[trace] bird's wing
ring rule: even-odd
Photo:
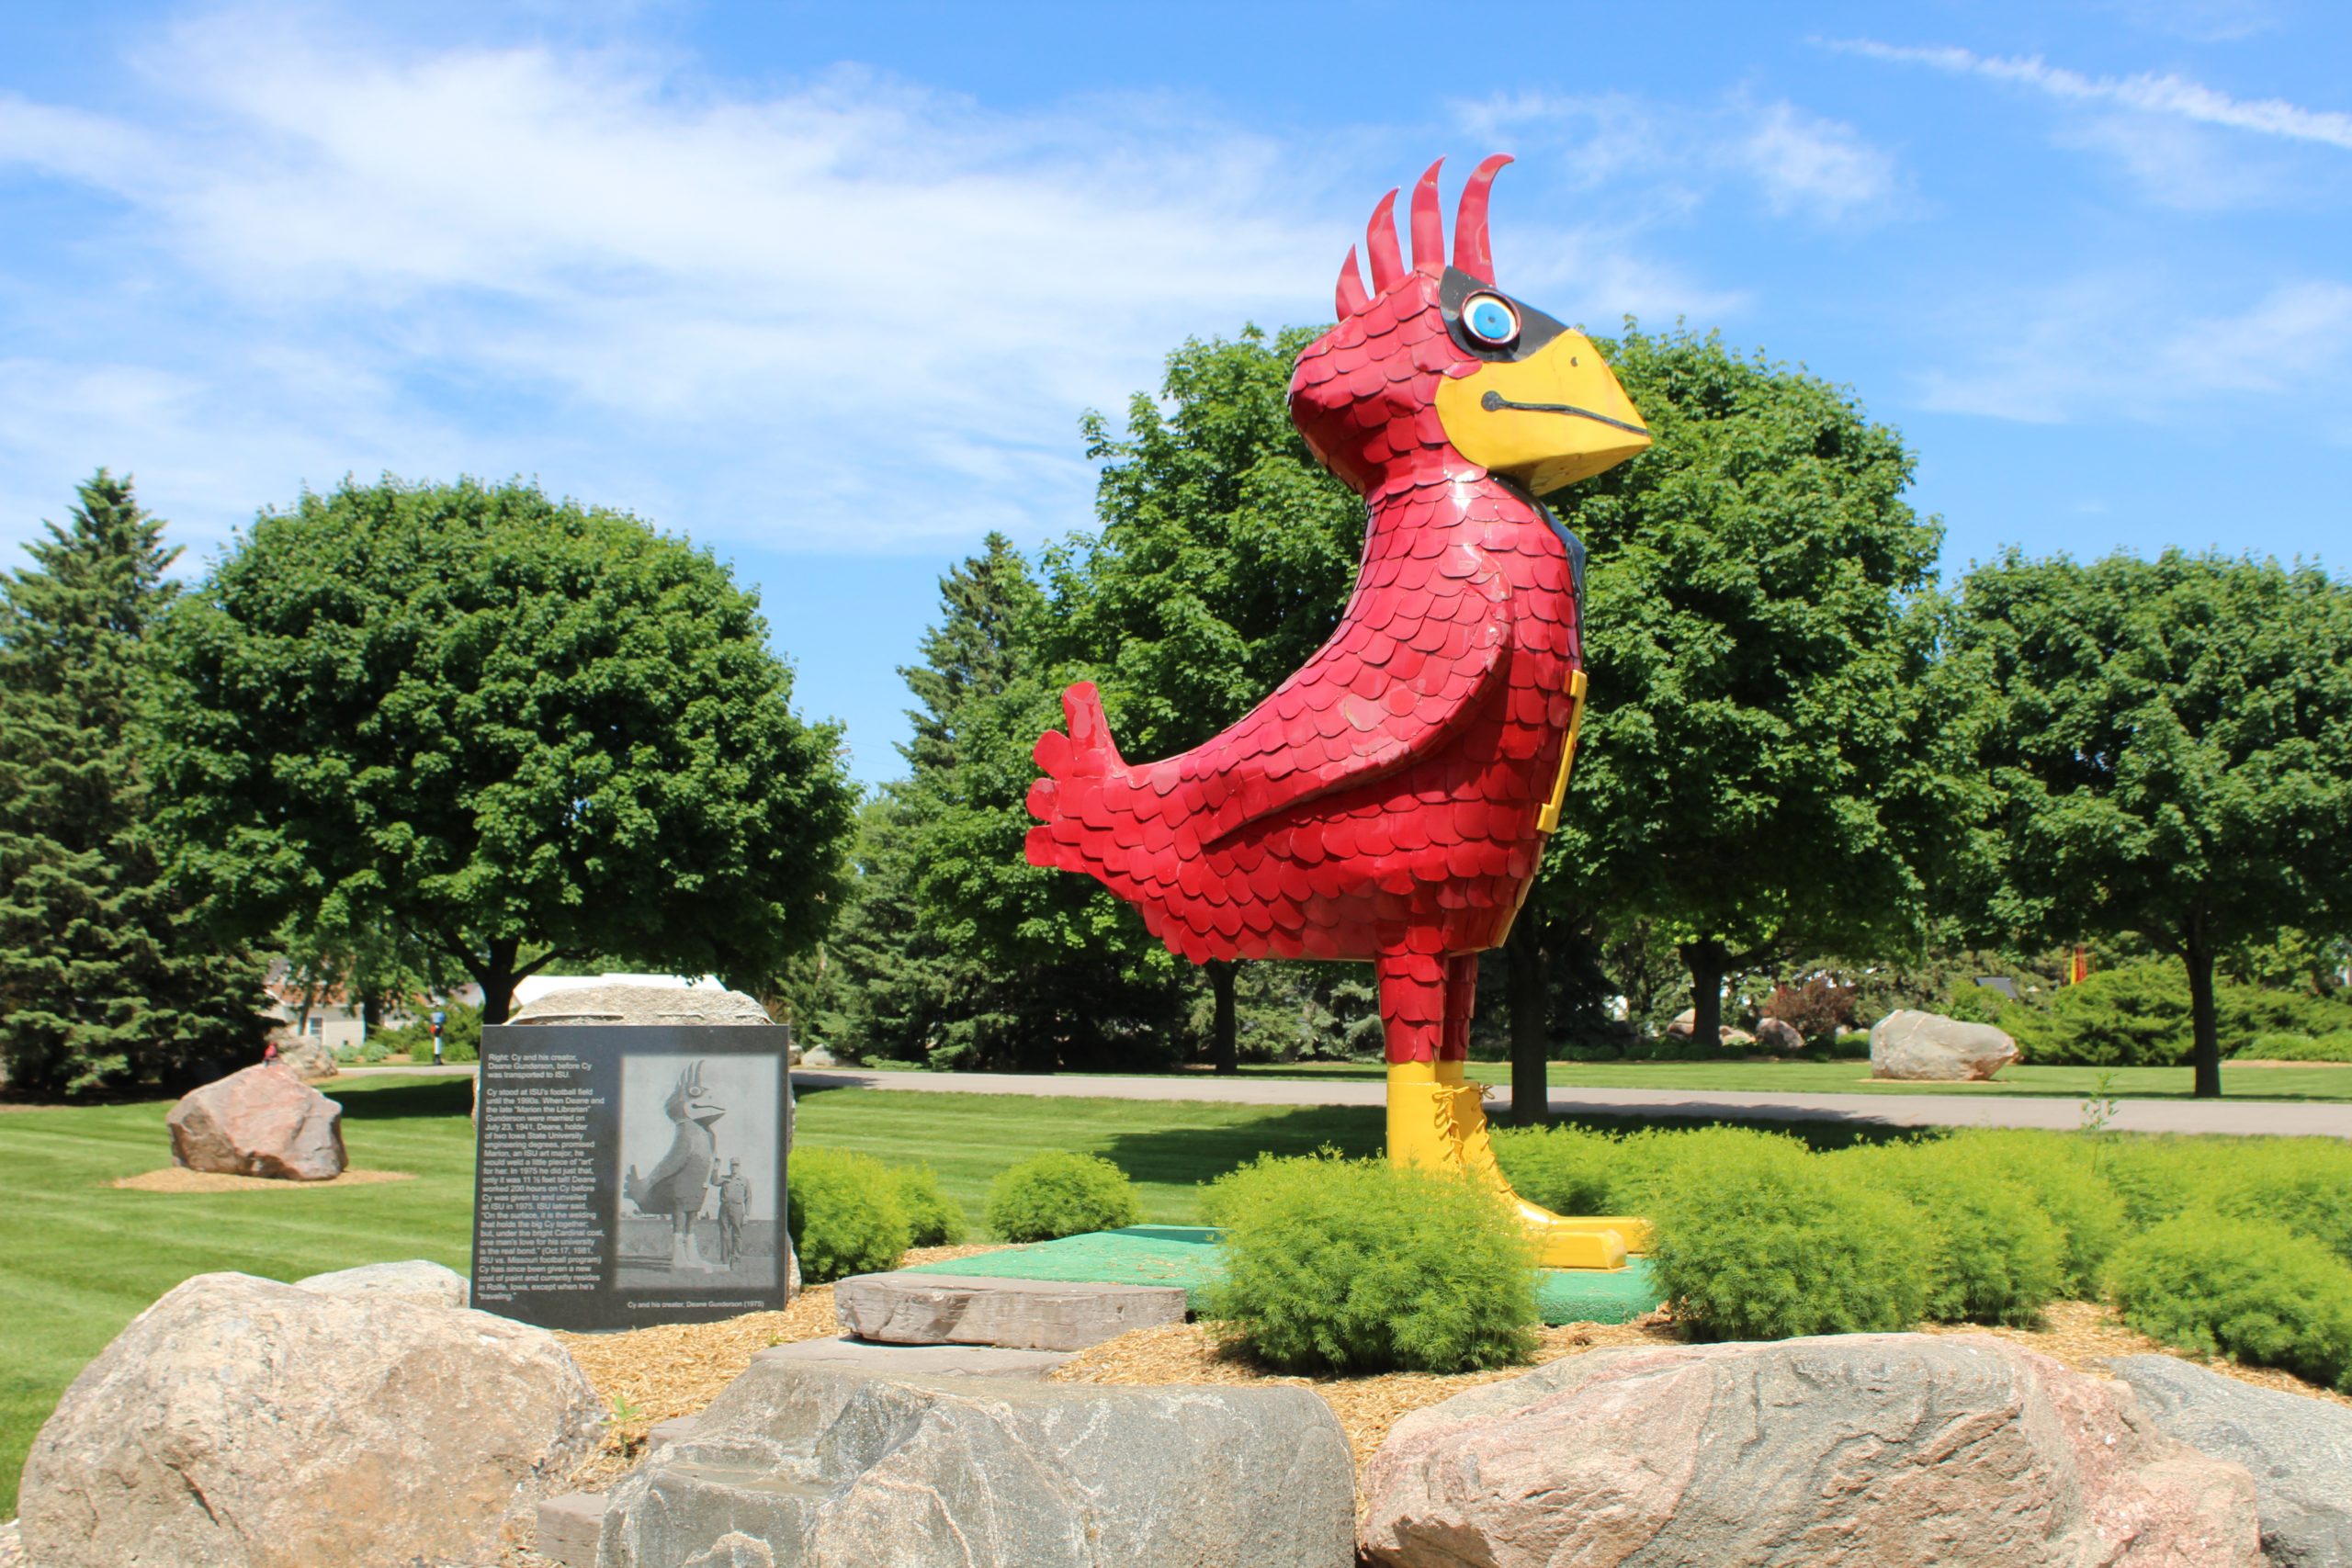
[[[674,1136],[672,1146],[643,1184],[648,1190],[657,1188],[684,1169],[695,1151],[685,1133],[685,1126],[682,1125]]]
[[[1374,780],[1429,753],[1471,712],[1501,669],[1509,644],[1510,583],[1474,545],[1457,540],[1431,558],[1399,557],[1369,563],[1338,629],[1306,663],[1235,725],[1189,753],[1133,769],[1129,779],[1137,795],[1193,795],[1209,828],[1197,835],[1203,845],[1325,793]]]

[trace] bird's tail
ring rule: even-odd
[[[1106,881],[1105,853],[1109,844],[1122,830],[1117,799],[1125,795],[1125,765],[1111,738],[1099,691],[1093,683],[1081,682],[1069,686],[1063,695],[1067,731],[1047,730],[1037,741],[1032,755],[1045,775],[1033,784],[1027,795],[1027,808],[1040,822],[1025,835],[1026,857],[1034,865],[1084,873]]]

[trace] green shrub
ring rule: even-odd
[[[380,1034],[366,1040],[360,1047],[359,1057],[363,1063],[372,1065],[383,1063],[391,1054],[391,1047]]]
[[[2208,1190],[2214,1210],[2232,1220],[2270,1221],[2326,1246],[2347,1263],[2352,1263],[2352,1147],[2338,1140],[2315,1138],[2243,1139],[2211,1178]]]
[[[868,1156],[819,1148],[798,1148],[788,1157],[789,1231],[806,1282],[814,1284],[894,1267],[910,1244],[910,1224],[900,1201],[898,1174]]]
[[[1498,1161],[1513,1188],[1528,1201],[1564,1215],[1604,1215],[1618,1212],[1609,1206],[1625,1172],[1626,1152],[1624,1143],[1605,1134],[1563,1125],[1534,1128],[1495,1129],[1492,1141]]]
[[[989,1227],[1008,1242],[1035,1242],[1098,1230],[1114,1229],[1136,1224],[1141,1211],[1132,1184],[1118,1168],[1102,1157],[1052,1150],[1005,1169],[992,1183],[985,1214]]]
[[[1532,1349],[1535,1310],[1532,1247],[1513,1214],[1490,1188],[1471,1179],[1395,1167],[1380,1159],[1351,1160],[1329,1154],[1284,1160],[1264,1156],[1212,1184],[1204,1209],[1225,1230],[1218,1246],[1225,1272],[1206,1294],[1206,1312],[1226,1324],[1221,1332],[1274,1367],[1295,1371],[1412,1370],[1443,1373],[1521,1363]]]
[[[2237,1055],[2251,1059],[2268,1060],[2327,1062],[2352,1062],[2352,1028],[2343,1028],[2315,1036],[2302,1033],[2276,1032],[2260,1035]]]
[[[2206,1355],[2224,1352],[2244,1362],[2283,1369],[2315,1382],[2352,1393],[2352,1268],[2319,1242],[2268,1221],[2231,1222],[2208,1211],[2176,1218],[2125,1244],[2109,1265],[2108,1288],[2129,1324],[2177,1348]]]
[[[1934,1245],[1920,1214],[1902,1198],[1866,1187],[1851,1165],[1813,1154],[1792,1137],[1728,1129],[1710,1129],[1652,1141],[1658,1155],[1632,1194],[1632,1208],[1653,1222],[1657,1238],[1651,1267],[1679,1320],[1700,1338],[1776,1338],[1824,1333],[1909,1330],[1924,1312]]]
[[[1868,1186],[1898,1193],[1917,1209],[1932,1245],[1925,1314],[1935,1321],[2030,1325],[2058,1292],[2064,1276],[2064,1244],[2060,1229],[2040,1207],[2031,1191],[1990,1163],[1965,1159],[1949,1140],[1937,1139],[1859,1147],[1832,1156]]]
[[[2035,1063],[2099,1066],[2178,1066],[2188,1062],[2192,1046],[2188,987],[2182,964],[2165,960],[2136,963],[2093,974],[2081,983],[2062,987],[2039,1005],[2005,1007],[1996,1021],[2018,1039],[2024,1058]],[[2216,987],[2219,1039],[2223,1055],[2236,1054],[2258,1036],[2267,1033],[2322,1034],[2352,1028],[2352,1004],[2304,994],[2222,982]]]
[[[2257,1035],[2233,1055],[2245,1058],[2287,1060],[2311,1058],[2306,1055],[2314,1043],[2312,1037],[2303,1033],[2273,1032]]]
[[[2242,1151],[2240,1140],[2201,1140],[2165,1134],[2099,1138],[2097,1169],[2124,1205],[2127,1233],[2139,1234],[2175,1217],[2215,1189],[2229,1160]]]
[[[2060,1232],[2063,1248],[2060,1288],[2070,1297],[2086,1298],[2096,1292],[2103,1266],[2125,1235],[2127,1224],[2123,1202],[2099,1174],[2099,1146],[2082,1134],[2016,1130],[1970,1130],[1943,1141],[1950,1159],[1994,1172],[2026,1190]]]
[[[1870,1054],[1870,1032],[1866,1029],[1841,1032],[1835,1039],[1832,1048],[1833,1055],[1839,1059],[1867,1059]]]
[[[899,1203],[910,1223],[912,1246],[924,1247],[962,1244],[969,1232],[963,1208],[942,1191],[935,1172],[926,1165],[892,1168]]]

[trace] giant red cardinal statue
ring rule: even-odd
[[[1645,426],[1589,339],[1495,287],[1486,214],[1500,155],[1481,163],[1461,193],[1451,266],[1445,262],[1435,164],[1413,189],[1410,268],[1402,262],[1389,193],[1369,225],[1370,293],[1351,251],[1338,281],[1338,324],[1302,353],[1289,389],[1293,420],[1320,460],[1368,502],[1368,531],[1357,585],[1335,632],[1307,663],[1229,728],[1189,752],[1154,762],[1127,763],[1114,746],[1095,687],[1080,682],[1064,695],[1069,728],[1039,739],[1026,852],[1032,863],[1086,873],[1139,908],[1150,931],[1193,961],[1262,957],[1367,960],[1374,964],[1386,1037],[1388,1153],[1395,1161],[1469,1169],[1499,1185],[1476,1085],[1463,1081],[1479,952],[1503,942],[1560,812],[1581,710],[1581,547],[1534,498],[1630,458],[1651,444]],[[1566,1219],[1519,1201],[1550,1267],[1619,1267],[1637,1222]]]

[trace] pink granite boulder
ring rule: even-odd
[[[2252,1568],[2260,1562],[2253,1476],[2165,1436],[2128,1388],[1985,1336],[1868,1335],[1742,1344],[1593,1351],[1404,1416],[1365,1469],[1361,1545],[1371,1562],[1395,1568],[1715,1568],[1800,1562],[1817,1568],[1934,1563],[1944,1568]]]
[[[303,1082],[294,1070],[265,1064],[243,1069],[187,1094],[167,1116],[175,1164],[193,1170],[297,1180],[325,1180],[341,1174],[348,1163],[339,1126],[342,1107]]]

